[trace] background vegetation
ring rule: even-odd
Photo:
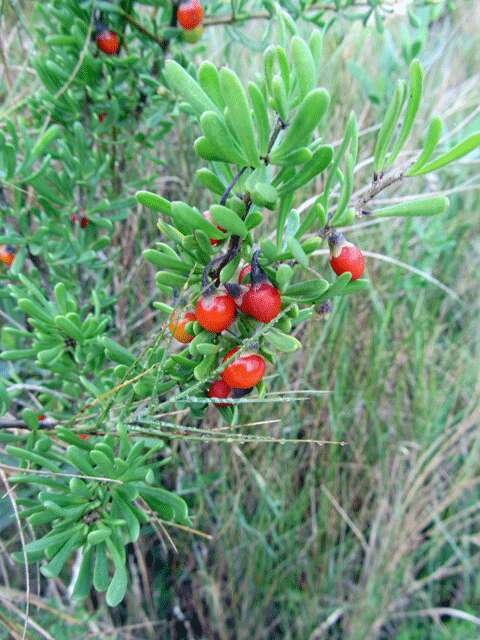
[[[38,627],[29,629],[28,637],[60,640],[85,638],[332,639],[397,638],[404,640],[451,638],[466,640],[478,637],[480,594],[477,568],[480,540],[479,468],[478,464],[480,307],[478,293],[480,182],[478,153],[431,178],[430,190],[450,195],[450,212],[437,218],[395,222],[367,221],[348,232],[348,238],[367,251],[368,295],[335,301],[333,312],[300,328],[303,349],[280,360],[268,383],[275,391],[313,389],[329,392],[296,402],[245,405],[242,431],[259,434],[259,443],[199,442],[181,436],[168,444],[176,464],[166,473],[165,482],[185,498],[194,509],[196,528],[209,534],[210,539],[152,529],[128,550],[132,584],[123,606],[110,610],[100,597],[75,606],[69,598],[69,584],[57,579],[39,585],[33,568],[31,615]],[[361,145],[374,146],[371,125],[379,121],[396,78],[405,77],[411,57],[418,56],[426,68],[428,90],[421,116],[438,113],[446,120],[445,138],[479,129],[480,10],[475,2],[456,2],[452,12],[444,7],[426,27],[413,27],[403,15],[390,17],[385,33],[340,19],[327,37],[321,81],[331,93],[340,137],[351,107],[360,115]],[[118,335],[139,344],[159,330],[164,318],[149,306],[158,297],[152,272],[141,260],[141,251],[157,238],[156,221],[133,207],[118,224],[114,241],[121,257],[115,264],[115,281],[131,285],[119,304]],[[204,190],[192,180],[198,165],[191,152],[194,134],[182,115],[161,146],[161,161],[150,190],[207,207]],[[1,37],[4,60],[0,88],[5,93],[0,113],[21,108],[25,96],[38,90],[38,78],[25,60],[29,8],[13,3],[19,14],[3,17]],[[25,604],[24,572],[9,557],[19,542],[8,499],[1,502],[0,620],[4,639],[21,637]],[[262,58],[215,27],[207,30],[197,51],[197,58],[226,62],[246,78]],[[341,441],[345,446],[281,443],[289,438]],[[205,429],[226,429],[212,407],[201,425]],[[385,195],[385,204],[418,190],[411,183]],[[260,39],[265,26],[253,21],[243,29],[251,40]],[[356,190],[366,186],[371,176],[371,164],[356,175]],[[25,79],[8,92],[5,72]],[[152,165],[135,168],[146,175],[153,173]],[[325,268],[326,256],[319,253],[318,269]]]

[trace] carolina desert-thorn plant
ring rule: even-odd
[[[313,317],[328,299],[364,290],[369,284],[362,277],[365,263],[363,254],[337,229],[363,217],[430,216],[444,212],[449,200],[442,196],[414,197],[397,205],[377,209],[373,201],[380,192],[406,178],[422,175],[440,168],[470,152],[480,144],[480,134],[473,135],[432,159],[440,139],[442,121],[434,116],[428,127],[420,156],[404,165],[398,163],[416,121],[422,95],[423,79],[419,61],[411,62],[409,84],[399,80],[375,142],[373,182],[364,195],[354,201],[354,176],[358,161],[358,135],[356,114],[350,114],[340,145],[328,145],[328,112],[330,97],[325,89],[317,87],[323,35],[315,30],[307,41],[300,37],[291,21],[280,15],[283,26],[282,44],[268,47],[264,55],[263,75],[245,86],[233,70],[203,61],[195,76],[171,59],[165,63],[165,78],[170,88],[182,98],[199,124],[200,134],[194,145],[197,155],[210,163],[197,171],[197,178],[212,196],[207,213],[183,202],[171,201],[148,191],[137,192],[138,202],[160,213],[159,231],[172,242],[144,252],[145,258],[159,269],[156,280],[160,292],[174,298],[180,288],[184,300],[189,295],[188,313],[171,332],[178,342],[188,342],[177,337],[182,323],[189,335],[188,346],[167,358],[165,365],[166,379],[173,378],[181,388],[180,398],[203,385],[205,396],[222,398],[216,405],[227,419],[233,420],[237,409],[232,399],[239,389],[256,387],[261,397],[265,394],[265,361],[275,362],[276,352],[291,352],[302,346],[291,334],[292,328]],[[330,266],[338,277],[306,279],[312,254],[326,240],[330,248]],[[323,172],[323,190],[301,217],[294,207],[298,191]],[[274,219],[276,229],[273,243],[265,229]],[[162,303],[156,306],[169,314],[173,309]],[[191,409],[197,413],[203,408],[196,405]]]
[[[434,117],[426,132],[423,150],[415,161],[401,165],[418,111],[422,89],[421,68],[413,62],[409,87],[399,84],[377,138],[373,181],[362,197],[354,199],[354,176],[358,163],[358,130],[354,114],[348,119],[341,144],[329,144],[329,95],[317,86],[323,34],[316,30],[307,41],[297,34],[294,20],[280,6],[264,1],[263,12],[278,18],[280,44],[266,48],[262,75],[244,86],[234,71],[204,62],[196,73],[179,29],[170,25],[174,6],[169,3],[153,14],[137,10],[133,2],[96,2],[102,12],[97,21],[119,38],[107,52],[97,47],[93,3],[55,0],[37,5],[40,18],[32,64],[42,88],[22,106],[14,105],[0,127],[0,265],[2,320],[0,356],[7,368],[0,381],[1,442],[6,446],[12,484],[34,488],[17,494],[22,517],[30,522],[37,539],[26,547],[28,562],[42,559],[45,576],[56,577],[74,553],[82,561],[74,596],[86,597],[92,583],[112,607],[123,599],[127,585],[127,544],[138,537],[140,525],[156,518],[173,526],[191,526],[185,501],[164,487],[159,471],[168,460],[163,442],[178,424],[144,419],[149,408],[175,403],[200,418],[210,402],[232,423],[247,393],[266,394],[265,373],[279,353],[293,351],[301,346],[291,329],[321,312],[333,297],[364,290],[363,256],[338,230],[357,217],[433,215],[446,209],[446,198],[422,197],[384,208],[373,207],[376,195],[389,186],[447,165],[480,145],[478,133],[440,153],[441,121]],[[135,190],[138,202],[160,213],[161,242],[145,251],[145,258],[159,269],[156,280],[162,299],[156,306],[167,313],[168,321],[152,344],[141,342],[122,311],[126,289],[139,307],[130,264],[126,281],[116,280],[125,230],[133,212]],[[161,143],[181,112],[197,121],[200,133],[194,147],[199,158],[209,164],[198,170],[197,179],[209,193],[208,214],[181,201],[140,190],[153,181],[167,145]],[[223,24],[233,40],[253,3],[234,2],[235,21],[220,4],[211,3],[203,24]],[[323,242],[330,244],[332,271],[327,267],[324,278],[310,277],[313,255]],[[322,174],[323,190],[304,214],[297,212],[301,189]],[[308,12],[316,4],[299,3],[303,22],[324,25],[326,11]],[[367,2],[369,15],[380,13],[378,0]],[[333,3],[343,12],[354,3]],[[165,50],[174,58],[162,67]]]

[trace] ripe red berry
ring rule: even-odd
[[[203,214],[203,215],[207,220],[213,224],[215,224],[213,221],[209,210],[206,210]],[[221,241],[221,240],[210,238],[210,244],[213,246],[217,246]],[[220,231],[225,232],[225,229],[217,225],[215,225]]]
[[[360,278],[364,273],[365,261],[363,254],[356,246],[350,243],[344,243],[342,246],[333,247],[330,262],[330,264],[334,272],[338,275],[348,272],[350,272],[353,280]]]
[[[242,298],[240,309],[242,312],[254,318],[260,322],[267,323],[273,320],[281,311],[281,297],[279,292],[270,282],[262,282],[258,284],[252,284]]]
[[[0,261],[8,267],[12,265],[16,255],[15,251],[13,247],[9,245],[0,245]]]
[[[213,382],[210,386],[208,392],[208,396],[211,398],[229,398],[231,390],[230,386],[226,384],[223,380],[220,379]],[[214,402],[215,406],[222,407],[229,406],[229,403]]]
[[[89,221],[87,217],[83,216],[80,219],[80,227],[83,229],[87,227],[89,223]]]
[[[46,416],[42,414],[42,415],[37,416],[37,421],[40,422],[44,421],[46,418]]]
[[[101,113],[98,115],[98,119],[100,123],[103,123],[107,115],[106,113]]]
[[[222,378],[226,384],[235,389],[245,389],[253,387],[263,378],[265,371],[265,362],[262,356],[255,353],[242,353],[225,367],[222,373]],[[226,361],[240,349],[237,347],[228,352],[223,360]]]
[[[169,326],[170,331],[174,339],[181,343],[186,344],[193,340],[194,336],[190,334],[185,330],[185,326],[190,322],[197,320],[194,312],[186,312],[181,319],[177,321],[174,313],[172,316]]]
[[[193,30],[202,22],[203,16],[203,9],[200,0],[187,0],[181,3],[177,10],[177,20],[181,27],[186,30]]]
[[[213,333],[220,333],[231,325],[235,317],[236,307],[234,299],[227,293],[222,293],[205,296],[199,299],[196,304],[195,311],[196,318],[200,325],[206,330]]]
[[[238,282],[239,284],[243,284],[246,277],[251,273],[251,268],[252,270],[251,264],[246,264],[241,270],[238,277]]]
[[[107,29],[103,29],[98,32],[96,36],[96,43],[98,48],[103,52],[109,55],[115,55],[119,50],[119,39],[118,35],[114,32]]]

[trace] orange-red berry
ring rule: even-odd
[[[83,434],[79,434],[79,438],[83,440],[87,440],[90,436],[86,434],[85,434],[81,433]]]
[[[208,396],[211,398],[220,398],[222,399],[230,397],[231,390],[230,386],[220,379],[213,382],[210,386],[208,392]],[[214,402],[215,406],[221,407],[229,406],[229,403]]]
[[[9,245],[0,245],[0,261],[8,267],[12,265],[16,255],[14,248]]]
[[[273,320],[281,312],[281,297],[279,292],[270,282],[262,282],[258,284],[252,284],[243,296],[241,301],[240,310],[247,315],[251,316],[260,322],[267,323]]]
[[[220,333],[229,327],[234,321],[236,310],[235,300],[227,293],[220,293],[218,294],[210,294],[199,299],[196,304],[195,311],[196,318],[200,325],[206,330],[213,333]]]
[[[196,320],[195,313],[191,312],[186,312],[181,319],[177,321],[175,314],[173,314],[169,326],[170,331],[174,339],[181,343],[186,344],[193,340],[194,336],[188,333],[185,328],[188,323]]]
[[[96,43],[98,48],[103,52],[109,55],[115,55],[119,50],[119,36],[114,32],[107,29],[98,32],[96,36]]]
[[[333,254],[330,260],[330,264],[334,272],[338,275],[348,272],[351,273],[352,280],[355,280],[361,277],[364,273],[365,261],[363,254],[356,246],[350,243],[346,243],[339,247],[337,252],[333,248]]]
[[[222,373],[222,378],[225,383],[231,387],[237,389],[247,389],[253,387],[260,382],[265,373],[265,361],[262,356],[255,353],[242,353],[225,367]],[[226,361],[238,351],[240,347],[236,347],[228,352],[223,360]]]
[[[181,3],[177,10],[177,20],[181,27],[186,30],[193,30],[202,22],[203,16],[203,9],[200,0],[187,0]]]

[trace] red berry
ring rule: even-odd
[[[236,307],[234,299],[227,293],[208,295],[199,299],[196,304],[195,311],[196,318],[200,325],[206,330],[213,333],[220,333],[231,325],[235,317]]]
[[[251,268],[252,270],[251,264],[246,264],[241,270],[238,277],[238,282],[239,284],[243,284],[244,279],[251,273]]]
[[[76,224],[78,221],[78,216],[76,214],[72,214],[70,217],[70,220],[72,224]]]
[[[334,272],[338,275],[348,272],[351,273],[352,280],[356,280],[362,276],[364,272],[365,260],[361,251],[354,245],[350,243],[347,243],[342,245],[338,254],[339,255],[331,255],[330,264]]]
[[[260,322],[267,323],[271,321],[280,313],[281,307],[281,297],[279,292],[273,285],[268,282],[262,282],[258,284],[252,284],[242,298],[240,309],[242,312],[254,318]]]
[[[178,321],[176,320],[175,313],[172,316],[169,326],[170,331],[174,339],[181,343],[187,344],[193,340],[194,336],[188,333],[185,329],[186,324],[196,320],[196,315],[192,312],[186,312],[182,318]]]
[[[206,219],[213,224],[215,224],[213,221],[209,210],[206,210],[203,214]],[[218,245],[221,241],[221,240],[210,238],[210,243],[213,247],[214,246]],[[217,225],[215,225],[220,231],[225,232],[225,229]]]
[[[209,398],[228,398],[230,394],[231,389],[224,381],[219,379],[213,382],[209,388],[208,393]],[[229,403],[225,403],[215,402],[215,406],[220,407],[229,406]]]
[[[12,265],[16,255],[15,250],[9,245],[0,245],[0,261],[8,267]]]
[[[193,30],[202,22],[203,16],[203,9],[200,0],[188,0],[181,3],[177,10],[177,20],[181,27],[186,30]]]
[[[98,119],[100,123],[103,123],[107,115],[106,113],[101,113],[98,115]]]
[[[41,422],[46,419],[46,416],[42,414],[42,415],[37,416],[37,421],[40,422]]]
[[[79,434],[79,438],[83,440],[87,440],[90,436],[86,434]]]
[[[231,387],[237,389],[245,389],[253,387],[263,378],[265,371],[265,362],[262,356],[254,353],[243,353],[228,364],[222,373],[222,379]],[[224,358],[224,362],[240,349],[237,347],[228,352]]]
[[[89,221],[87,217],[83,216],[80,219],[80,227],[83,229],[87,227],[89,223]]]
[[[101,31],[97,34],[96,39],[97,47],[103,52],[109,55],[113,55],[117,53],[119,49],[119,40],[118,35],[114,32],[106,29]]]

